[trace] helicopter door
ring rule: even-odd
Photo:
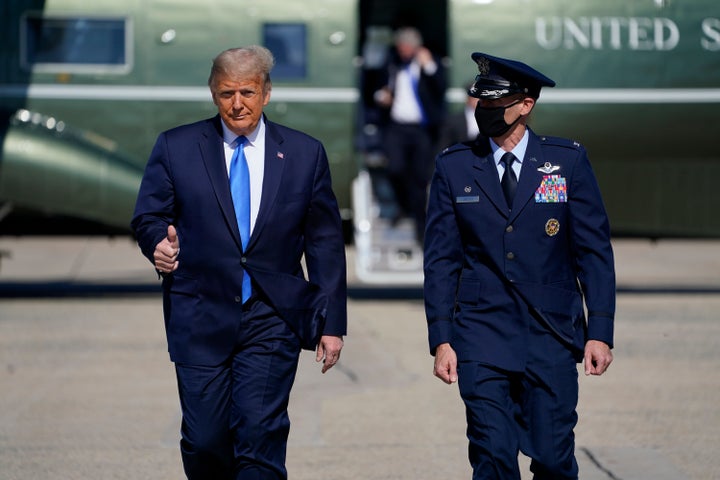
[[[393,32],[400,27],[414,27],[420,31],[425,46],[434,54],[444,59],[448,51],[447,28],[448,2],[444,0],[360,0],[359,5],[359,26],[358,57],[362,59],[359,77],[360,102],[356,130],[356,145],[361,163],[358,176],[353,183],[354,241],[356,248],[356,274],[359,280],[371,284],[386,284],[418,285],[422,283],[422,247],[416,239],[413,219],[400,217],[398,206],[385,173],[386,159],[382,144],[383,128],[383,113],[375,103],[374,94],[379,88],[387,60],[392,47]]]

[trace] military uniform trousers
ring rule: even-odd
[[[469,458],[473,471],[473,480],[521,480],[517,461],[519,451],[531,458],[531,468],[535,480],[578,479],[578,467],[574,454],[574,428],[577,422],[578,382],[577,363],[570,349],[539,324],[531,321],[527,365],[523,372],[506,371],[489,365],[471,361],[460,361],[458,367],[459,387],[466,409],[469,445]]]

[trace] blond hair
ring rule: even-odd
[[[263,88],[267,91],[271,89],[271,85],[270,73],[275,63],[273,55],[267,48],[257,45],[251,45],[249,46],[229,49],[222,52],[214,58],[208,82],[209,87],[213,89],[216,81],[219,76],[225,76],[233,78],[246,78],[259,76],[263,78],[264,84]]]

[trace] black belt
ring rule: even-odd
[[[243,303],[242,308],[243,311],[247,311],[251,309],[255,303],[259,301],[263,301],[264,296],[259,293],[256,287],[254,287],[250,296],[247,301]]]

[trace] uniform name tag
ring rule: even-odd
[[[544,175],[540,185],[535,193],[535,203],[556,203],[567,202],[567,189],[566,178],[559,175]]]
[[[456,197],[456,203],[478,203],[479,201],[479,196],[458,196],[460,197]]]

